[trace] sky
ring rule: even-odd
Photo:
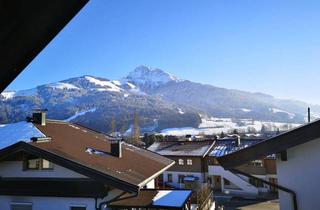
[[[181,78],[225,88],[236,89],[269,94],[279,98],[303,100],[307,102],[320,104],[320,31],[320,1],[301,0],[153,0],[91,0],[78,14],[30,64],[6,90],[18,90],[30,88],[43,84],[83,75],[91,75],[114,79],[118,79],[125,76],[137,66],[142,65],[162,69]]]

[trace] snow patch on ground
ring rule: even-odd
[[[117,80],[113,80],[112,83],[118,86],[121,86],[121,82]]]
[[[37,88],[33,88],[31,89],[16,91],[5,91],[0,94],[4,97],[4,100],[8,100],[14,98],[12,97],[21,96],[36,96],[38,92],[37,93]]]
[[[181,114],[185,114],[183,110],[182,109],[178,107],[177,109],[180,115]]]
[[[45,137],[45,135],[36,128],[32,123],[28,123],[28,122],[23,121],[21,122],[9,124],[0,124],[0,149],[11,145],[20,141],[24,141],[28,142],[33,137]]]
[[[117,85],[110,81],[106,81],[97,79],[89,76],[85,76],[85,80],[86,79],[90,82],[98,86],[102,87],[106,87],[105,89],[106,91],[119,92],[123,91],[123,89],[117,86]]]
[[[245,108],[244,108],[239,109],[243,112],[251,112],[252,110]]]
[[[14,91],[5,91],[1,93],[1,94],[3,98],[3,100],[7,100],[13,98],[16,92]]]
[[[198,128],[189,127],[173,128],[168,128],[161,131],[161,135],[169,135],[184,136],[188,134],[191,135],[207,134],[205,135],[219,134],[222,132],[229,133],[236,129],[241,132],[246,132],[253,131],[260,132],[263,127],[269,131],[276,131],[278,130],[283,131],[291,129],[301,125],[302,124],[286,123],[275,122],[259,121],[255,121],[251,119],[239,119],[235,120],[230,118],[202,118],[202,121]]]
[[[80,116],[85,115],[87,113],[91,112],[95,112],[96,110],[96,108],[92,108],[92,109],[87,110],[79,112],[78,112],[74,115],[64,120],[64,121],[69,122],[75,119]]]
[[[137,87],[131,83],[127,82],[126,83],[131,89],[135,89]]]
[[[269,108],[270,111],[274,113],[283,113],[287,114],[290,118],[294,118],[295,116],[295,114],[279,109],[275,108]]]
[[[54,89],[68,90],[79,89],[79,88],[74,85],[67,83],[59,82],[55,82],[57,83],[52,83],[47,86],[49,86],[53,88]]]

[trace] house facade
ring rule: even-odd
[[[163,173],[160,183],[164,186],[167,186],[177,188],[184,188],[189,184],[192,188],[207,182],[208,167],[206,158],[209,153],[214,145],[214,141],[210,140],[205,141],[170,141],[156,142],[147,149],[149,150],[169,158],[175,162],[174,166],[164,172]]]
[[[0,128],[0,206],[0,210],[41,210],[45,209],[54,210],[86,210],[109,209],[109,203],[124,195],[137,196],[142,189],[155,188],[154,179],[175,163],[171,160],[143,149],[138,148],[107,136],[103,134],[78,125],[60,121],[46,120],[43,113],[37,113],[26,122],[4,125]]]
[[[212,184],[214,190],[223,192],[227,193],[240,194],[245,194],[257,196],[266,193],[277,193],[277,190],[267,185],[262,182],[244,176],[235,172],[236,171],[225,170],[219,163],[216,159],[222,156],[242,149],[255,144],[261,140],[251,139],[225,138],[216,140],[215,145],[213,149],[209,154],[208,159],[208,178]],[[237,170],[244,171],[254,176],[267,181],[277,182],[277,172],[276,174],[275,156],[271,155],[264,158],[260,158],[256,160],[251,161],[238,167],[237,166]]]

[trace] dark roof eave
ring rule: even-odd
[[[226,169],[230,169],[239,166],[248,162],[254,160],[284,151],[290,148],[310,141],[320,137],[320,120],[318,120],[313,122],[299,127],[269,139],[263,141],[251,146],[235,152],[221,157],[217,158],[218,162]]]

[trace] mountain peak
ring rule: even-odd
[[[171,81],[178,81],[179,79],[175,76],[168,73],[160,69],[156,68],[152,68],[142,65],[137,67],[131,72],[129,74],[126,78],[126,79],[135,83],[136,84],[145,85],[156,86],[160,85],[165,84]]]

